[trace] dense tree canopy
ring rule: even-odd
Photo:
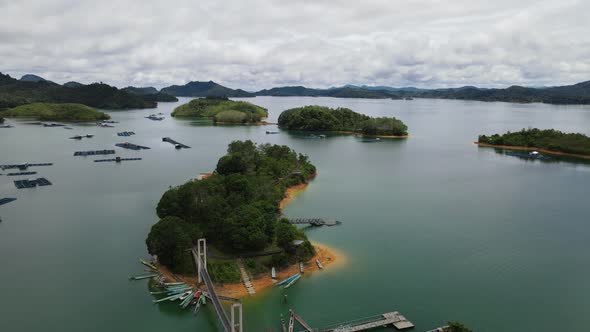
[[[483,135],[479,136],[478,142],[481,143],[497,145],[518,146],[530,147],[568,153],[590,155],[590,137],[579,133],[564,133],[560,131],[551,129],[547,130],[543,130],[535,128],[530,128],[515,132],[508,132],[502,135],[495,134],[490,136]]]
[[[465,327],[462,323],[458,322],[448,322],[448,327],[444,329],[445,331],[446,332],[472,332],[472,330]]]
[[[6,117],[30,117],[45,121],[94,121],[110,119],[110,116],[104,113],[87,106],[79,104],[63,104],[41,103],[33,103],[31,104],[22,105],[2,112],[2,115]]]
[[[157,214],[161,219],[152,229],[147,242],[150,253],[168,257],[165,264],[175,268],[180,260],[174,258],[178,252],[176,247],[159,245],[167,242],[169,238],[177,238],[180,246],[187,248],[197,239],[178,235],[185,225],[193,225],[219,250],[229,253],[241,253],[258,251],[277,246],[285,250],[289,254],[299,254],[306,257],[313,254],[313,249],[304,234],[291,225],[279,222],[279,203],[284,196],[287,187],[309,181],[315,174],[315,167],[309,162],[307,157],[297,153],[286,146],[264,144],[259,146],[250,141],[233,141],[228,148],[228,153],[219,160],[215,173],[206,179],[190,181],[180,186],[171,188],[164,193],[157,207]],[[305,240],[301,250],[293,250],[293,239]],[[174,225],[158,226],[162,222],[172,224],[171,219]]]
[[[280,115],[278,121],[280,127],[291,130],[314,131],[350,131],[368,135],[389,135],[394,136],[407,135],[407,127],[402,121],[392,117],[371,118],[371,117],[358,113],[346,108],[338,108],[334,109],[321,106],[304,106],[306,107],[295,108],[284,111]]]
[[[239,101],[233,101],[223,97],[206,97],[208,98],[195,99],[186,104],[176,107],[172,114],[175,117],[202,118],[210,118],[216,122],[239,123],[252,123],[259,122],[268,116],[267,110],[259,106],[247,102]]]

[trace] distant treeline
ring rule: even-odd
[[[406,125],[400,120],[393,117],[385,117],[373,118],[353,111],[347,108],[338,108],[334,109],[321,106],[306,106],[287,110],[281,113],[278,120],[279,127],[292,130],[328,132],[333,131],[348,131],[368,135],[395,136],[403,136],[408,134]]]
[[[502,135],[496,134],[489,136],[483,135],[479,136],[478,142],[481,143],[496,145],[517,146],[529,147],[549,150],[558,152],[562,152],[576,154],[590,155],[590,137],[579,133],[565,133],[553,129],[543,130],[535,128],[531,128],[515,132],[508,132]]]
[[[219,251],[235,254],[281,248],[285,253],[274,255],[271,261],[278,267],[297,259],[304,261],[312,257],[314,250],[304,233],[292,225],[280,219],[279,203],[285,195],[287,187],[307,182],[315,176],[316,170],[307,157],[297,153],[286,146],[264,144],[256,146],[252,141],[234,141],[229,145],[227,154],[218,160],[215,173],[206,179],[190,181],[180,186],[172,188],[165,192],[157,206],[157,213],[161,220],[153,226],[146,241],[149,252],[158,256],[159,261],[176,272],[186,272],[193,269],[190,256],[186,250],[196,243],[198,238],[203,237]],[[292,242],[297,239],[305,241],[298,247]]]

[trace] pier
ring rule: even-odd
[[[12,169],[16,169],[25,170],[29,167],[46,166],[50,166],[54,164],[52,163],[24,163],[20,164],[14,164],[4,165],[0,165],[1,170]]]
[[[34,175],[38,173],[35,171],[29,171],[27,172],[18,172],[8,173],[5,175],[10,176],[19,176],[30,175]]]
[[[142,158],[126,158],[116,157],[118,158],[108,159],[104,159],[94,160],[94,162],[116,162],[118,163],[124,161],[133,161],[142,160]]]
[[[0,205],[3,205],[14,201],[18,199],[16,198],[1,198],[0,201]]]
[[[83,156],[102,155],[115,154],[115,150],[108,150],[104,149],[106,150],[85,151],[78,151],[74,152],[74,156]]]
[[[48,186],[53,184],[50,181],[45,178],[37,178],[39,179],[19,180],[15,180],[14,183],[17,188],[17,189],[32,188],[39,186]]]
[[[414,324],[409,321],[402,315],[398,311],[384,313],[383,314],[351,321],[340,323],[325,328],[321,331],[328,332],[350,332],[363,331],[379,327],[390,325],[394,326],[398,330],[403,330],[413,328]]]
[[[173,144],[174,145],[176,149],[186,148],[190,148],[190,147],[184,144],[178,142],[168,137],[165,137],[161,139],[163,140],[161,141],[166,142]]]
[[[124,143],[119,143],[115,144],[115,146],[127,149],[135,150],[150,149],[149,147],[134,144],[126,142]]]
[[[296,218],[294,219],[288,219],[289,223],[292,224],[308,224],[314,226],[332,226],[341,224],[341,222],[334,219],[314,218]]]

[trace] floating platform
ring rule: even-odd
[[[130,131],[129,132],[127,131],[123,131],[125,132],[121,132],[117,133],[117,136],[123,137],[127,137],[130,136],[135,135],[135,133]]]
[[[104,149],[106,150],[85,151],[80,151],[74,152],[74,156],[85,156],[100,155],[104,155],[115,154],[115,150],[110,150]]]
[[[280,132],[276,131],[266,131],[266,134],[280,134]]]
[[[164,137],[162,140],[163,142],[167,142],[172,144],[174,145],[176,149],[189,148],[191,148],[190,147],[184,144],[178,142],[168,137]]]
[[[51,166],[54,164],[52,163],[21,163],[23,164],[1,165],[0,164],[0,169],[4,170],[9,169],[16,169],[25,170],[29,167],[44,166]]]
[[[94,137],[94,135],[88,134],[86,135],[76,135],[69,138],[72,139],[81,140],[83,138],[90,138]]]
[[[145,117],[145,118],[155,121],[161,121],[165,118],[160,116],[158,116],[153,114],[147,117]]]
[[[110,159],[104,159],[94,160],[94,162],[116,162],[118,163],[124,161],[131,161],[142,160],[142,158],[124,158],[116,157],[118,158]]]
[[[288,219],[289,223],[292,224],[309,224],[313,226],[332,226],[341,224],[341,222],[337,220],[333,219],[313,218],[297,218],[293,219]]]
[[[31,171],[27,172],[20,172],[8,173],[5,175],[10,176],[15,176],[32,175],[37,174],[37,172],[35,171]]]
[[[150,149],[149,147],[143,146],[138,145],[126,142],[124,143],[119,143],[115,144],[115,146],[127,149],[135,150]]]
[[[388,325],[393,325],[398,330],[403,330],[413,328],[414,324],[409,321],[402,315],[399,312],[395,311],[371,317],[337,324],[333,326],[323,329],[324,332],[350,332],[363,331],[371,329],[378,328]]]
[[[546,160],[551,159],[551,157],[543,155],[538,153],[533,153],[536,151],[534,151],[529,153],[513,152],[505,152],[505,155],[518,157],[521,158],[527,159]]]
[[[45,178],[40,178],[36,179],[20,180],[15,180],[14,183],[17,188],[17,189],[32,188],[39,186],[48,186],[53,184],[50,181]]]
[[[42,123],[43,127],[65,127],[65,124],[53,123]]]
[[[14,201],[18,199],[16,198],[1,198],[0,201],[0,205],[3,205]]]
[[[105,128],[114,128],[114,126],[107,123],[97,123],[97,126]]]
[[[15,126],[9,125],[0,125],[0,128],[12,128]]]

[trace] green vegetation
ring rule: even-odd
[[[491,136],[487,136],[483,135],[479,136],[478,142],[481,143],[496,145],[519,146],[530,147],[560,152],[576,154],[590,155],[590,137],[579,133],[564,133],[560,131],[551,129],[547,130],[542,130],[535,128],[532,129],[528,128],[514,133],[508,132],[502,135],[495,134]]]
[[[156,88],[152,87],[134,87],[130,86],[122,89],[122,90],[129,93],[139,96],[146,101],[151,102],[174,102],[179,100],[176,97],[166,93],[159,92]]]
[[[456,322],[448,322],[448,327],[443,330],[446,332],[472,332],[472,330],[465,327],[462,323]]]
[[[239,101],[233,101],[226,98],[208,97],[201,99],[195,99],[186,104],[176,107],[172,114],[175,117],[202,118],[209,118],[216,122],[241,123],[255,123],[260,121],[268,116],[267,110],[259,106],[247,102]]]
[[[0,117],[0,124],[3,124],[4,122],[5,121],[3,117]]]
[[[104,113],[87,106],[79,104],[62,104],[40,103],[34,103],[16,107],[2,112],[3,116],[8,117],[29,117],[36,118],[42,121],[92,121],[105,120],[110,118],[110,116]]]
[[[150,253],[158,256],[161,262],[176,272],[190,271],[180,256],[191,257],[187,251],[199,237],[204,236],[210,244],[223,253],[236,254],[249,254],[271,249],[281,248],[283,253],[273,256],[271,260],[284,263],[298,259],[305,260],[313,256],[314,250],[303,232],[280,219],[279,203],[284,196],[287,187],[307,182],[315,176],[315,168],[304,155],[298,154],[286,146],[264,144],[257,145],[250,141],[234,141],[229,145],[227,154],[219,159],[215,173],[206,179],[189,181],[183,185],[171,188],[165,192],[157,206],[157,213],[161,220],[153,226],[146,242]],[[228,268],[219,267],[218,277],[222,279],[232,278]],[[292,240],[304,240],[303,244],[295,246]]]
[[[233,89],[222,86],[212,81],[204,82],[193,81],[181,86],[177,85],[173,85],[162,89],[161,92],[176,96],[199,97],[253,97],[253,94],[240,89]]]
[[[213,260],[209,260],[207,268],[209,273],[211,277],[215,282],[222,283],[235,283],[240,281],[240,273],[238,268],[234,260],[220,261]]]
[[[372,118],[362,114],[357,113],[347,108],[339,108],[335,109],[319,106],[304,106],[306,107],[295,108],[287,110],[281,113],[278,120],[279,126],[290,130],[315,131],[350,131],[367,135],[396,136],[407,135],[407,126],[400,120],[393,117],[389,118],[384,117],[378,118]]]
[[[17,80],[7,75],[0,73],[0,109],[7,108],[11,108],[26,104],[39,102],[48,103],[77,103],[97,108],[110,109],[154,108],[157,104],[153,101],[149,101],[145,100],[141,97],[102,83],[97,83],[86,85],[68,84],[68,86],[63,86],[46,80],[22,81]]]

